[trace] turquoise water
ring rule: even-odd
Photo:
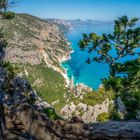
[[[113,25],[105,24],[99,24],[101,25],[97,25],[87,26],[83,25],[75,28],[67,33],[66,32],[66,36],[71,43],[72,43],[71,46],[74,51],[75,52],[71,54],[71,59],[62,64],[62,65],[66,70],[67,68],[67,73],[69,78],[74,77],[74,80],[75,84],[79,83],[83,83],[93,88],[94,89],[98,89],[98,88],[102,82],[101,83],[101,79],[107,77],[109,73],[109,68],[107,64],[101,64],[94,62],[90,63],[92,64],[87,64],[86,61],[89,54],[86,52],[81,51],[79,48],[78,43],[82,36],[82,33],[88,33],[95,32],[99,34],[112,32],[113,28]]]
[[[109,73],[109,68],[107,64],[101,64],[94,62],[90,63],[92,64],[88,64],[86,63],[87,57],[90,55],[86,52],[84,52],[79,49],[78,43],[79,41],[82,37],[82,33],[88,33],[95,32],[100,35],[100,34],[105,33],[111,33],[113,30],[113,25],[111,24],[98,24],[100,25],[95,24],[97,25],[87,26],[83,25],[75,28],[67,33],[66,32],[66,36],[71,43],[72,43],[71,46],[74,51],[75,52],[71,54],[71,59],[62,64],[62,65],[66,70],[67,68],[67,74],[69,78],[70,79],[73,75],[75,84],[79,83],[83,83],[91,87],[96,90],[102,83],[101,79],[108,77]],[[132,59],[130,56],[120,61],[124,61]],[[113,51],[112,53],[114,53]],[[139,50],[140,52],[140,49]]]

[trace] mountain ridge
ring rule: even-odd
[[[62,30],[67,31],[67,30],[71,30],[76,27],[84,25],[84,26],[95,25],[109,24],[113,24],[113,22],[111,21],[106,21],[94,20],[90,19],[84,20],[79,19],[69,20],[59,19],[55,18],[57,19],[53,18],[50,18],[46,19],[50,22],[51,22],[59,26]]]
[[[11,63],[15,65],[15,67],[18,67],[16,72],[21,76],[27,78],[43,99],[52,102],[62,98],[64,93],[66,93],[66,83],[67,85],[65,70],[60,66],[61,62],[67,59],[69,59],[71,51],[71,49],[68,42],[59,28],[55,25],[37,17],[27,14],[16,14],[14,18],[10,20],[2,19],[1,20],[0,24],[0,28],[3,28],[4,35],[7,40],[8,44],[6,48],[6,54],[5,61],[9,61]],[[54,81],[55,85],[53,86]]]

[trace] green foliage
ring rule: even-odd
[[[74,104],[77,106],[80,102],[79,100],[74,100]]]
[[[15,73],[15,69],[13,65],[9,62],[2,62],[2,67],[6,69],[7,73],[7,75],[4,85],[2,87],[3,90],[7,91],[7,92],[11,90],[10,80],[14,77]]]
[[[114,92],[110,90],[111,91],[107,91],[103,88],[101,88],[97,91],[94,91],[90,93],[84,95],[82,102],[85,104],[93,106],[97,104],[101,104],[103,102],[108,98],[109,100],[113,100],[115,96]]]
[[[138,18],[134,18],[130,19],[126,16],[123,16],[114,21],[114,32],[111,34],[105,34],[105,33],[100,36],[95,33],[92,33],[88,35],[87,34],[83,34],[83,39],[79,41],[79,44],[80,48],[84,50],[86,48],[88,48],[90,54],[93,51],[97,53],[98,55],[93,58],[94,61],[104,63],[108,63],[111,65],[113,64],[122,58],[123,58],[128,55],[135,56],[140,53],[137,53],[136,48],[139,48],[140,44],[140,28],[136,28],[134,27],[136,23],[138,20]],[[116,55],[114,55],[111,53],[110,53],[112,50],[116,52]]]
[[[139,69],[138,72],[133,64],[134,67],[133,67],[130,71],[128,66],[127,68],[129,77],[109,77],[109,78],[104,80],[103,83],[106,89],[113,89],[121,98],[125,105],[127,110],[126,119],[136,119],[136,116],[137,112],[140,108],[140,73],[139,75],[140,71]],[[114,112],[113,112],[114,115],[118,113]],[[138,67],[138,65],[135,66]],[[135,70],[132,70],[133,69]]]
[[[84,112],[82,108],[77,107],[77,109],[75,109],[79,112],[79,116],[82,117],[84,114]]]
[[[110,118],[111,120],[120,121],[121,120],[121,116],[120,115],[116,109],[112,109],[114,110],[110,113]]]
[[[30,105],[31,105],[35,104],[36,100],[35,98],[31,97],[29,97],[27,101]]]
[[[3,62],[2,67],[6,69],[8,73],[8,77],[12,78],[13,77],[15,73],[15,69],[14,65],[9,62]]]
[[[100,63],[108,63],[110,67],[110,76],[107,78],[103,79],[103,86],[104,86],[106,90],[113,90],[116,94],[117,95],[121,96],[122,99],[126,106],[128,112],[127,117],[130,118],[135,118],[137,110],[139,110],[140,108],[140,102],[139,104],[140,96],[140,61],[139,57],[140,53],[138,49],[140,48],[140,27],[135,27],[136,24],[138,20],[138,18],[132,18],[130,19],[126,16],[122,16],[114,21],[114,32],[111,34],[106,34],[104,33],[100,36],[95,33],[92,33],[88,35],[87,34],[83,34],[83,39],[79,41],[79,43],[80,47],[83,51],[86,47],[89,51],[89,53],[96,52],[97,55],[94,54],[93,60]],[[130,57],[135,59],[128,61],[122,61],[123,57],[124,58],[128,56],[132,56]],[[115,109],[113,113],[116,120],[119,115]],[[92,62],[90,58],[88,58],[87,63],[88,63]],[[90,94],[88,98],[92,98],[92,94],[91,96]]]
[[[125,92],[124,94],[121,94],[122,99],[126,107],[128,114],[127,112],[126,119],[132,119],[133,118],[134,119],[135,118],[136,120],[137,110],[140,110],[140,90],[139,90],[136,92],[132,90],[132,91]]]
[[[120,121],[121,119],[121,115],[118,111],[118,109],[116,105],[117,104],[110,104],[109,107],[109,116],[110,120]]]
[[[128,61],[122,64],[120,63],[116,63],[113,67],[112,65],[111,72],[112,74],[113,72],[115,77],[111,76],[106,79],[103,80],[104,87],[107,89],[112,89],[118,93],[124,93],[130,91],[130,92],[139,90],[140,88],[140,59],[136,59],[134,60]],[[124,74],[120,76],[119,75],[119,74]]]
[[[131,75],[131,77],[135,75],[139,72],[140,68],[140,60],[138,57],[138,59],[127,61],[123,63],[118,63],[118,62],[111,66],[110,72],[112,76],[113,75],[115,76],[121,73],[123,74],[127,74],[129,78]]]
[[[26,79],[29,80],[29,81],[34,89],[38,92],[39,96],[45,101],[46,101],[50,104],[55,101],[58,100],[59,100],[59,103],[55,104],[54,107],[58,113],[60,110],[66,103],[65,99],[63,97],[65,93],[66,95],[67,89],[65,87],[65,80],[61,74],[55,71],[50,68],[48,68],[44,62],[42,63],[38,65],[31,65],[27,64],[22,66],[23,65],[17,65],[19,69],[18,68],[16,72],[18,73],[22,72],[25,76]],[[25,69],[26,69],[29,75],[27,76],[25,73]],[[38,81],[40,82],[37,82]]]
[[[99,122],[104,122],[108,120],[109,120],[109,114],[105,112],[102,113],[98,115],[96,120]]]
[[[124,64],[116,63],[111,70],[112,71],[113,71],[115,77],[110,76],[109,78],[103,80],[104,88],[105,86],[106,90],[113,89],[117,94],[117,95],[121,96],[121,98],[125,105],[127,110],[126,119],[136,119],[137,112],[140,108],[140,60],[138,59],[134,60],[133,60],[125,62]],[[119,73],[122,73],[126,76],[117,76]],[[117,115],[116,111],[115,113],[115,114]]]
[[[121,91],[119,90],[123,88],[122,83],[122,78],[118,77],[113,77],[111,76],[105,79],[103,79],[103,84],[106,89],[107,90],[112,89],[116,91],[116,92]]]
[[[9,12],[11,11],[4,13],[3,14],[3,18],[6,19],[13,19],[15,17],[15,13],[13,12]]]
[[[58,120],[63,119],[61,117],[57,115],[54,109],[55,108],[47,108],[43,110],[43,114],[44,113],[52,120]]]

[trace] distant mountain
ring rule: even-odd
[[[64,31],[70,30],[78,26],[84,26],[82,25],[87,26],[96,25],[99,24],[97,25],[107,24],[111,25],[114,23],[110,21],[102,21],[89,19],[87,20],[75,19],[77,20],[70,20],[56,19],[48,19],[46,20],[52,23],[52,21],[55,25],[56,24]]]
[[[57,25],[61,30],[65,32],[69,30],[73,29],[73,25],[72,24],[69,20],[55,19],[47,19],[47,21],[50,21],[48,22],[53,23]]]

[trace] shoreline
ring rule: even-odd
[[[60,66],[63,71],[59,71],[59,72],[64,78],[66,83],[66,87],[68,87],[70,83],[70,79],[71,80],[68,75],[67,70],[69,69],[67,69],[64,67],[63,67],[62,63],[64,63],[69,60],[71,59],[71,54],[75,52],[74,51],[71,46],[72,43],[68,41],[66,34],[64,34],[65,41],[66,41],[69,48],[71,49],[68,54],[62,56],[59,61],[60,65]],[[86,86],[92,89],[93,91],[93,88],[85,84],[85,83],[78,82],[73,84],[75,85],[73,86],[77,86],[81,84]],[[73,77],[74,79],[74,76]]]
[[[63,56],[60,61],[60,67],[65,71],[61,73],[64,78],[66,82],[66,87],[68,87],[70,83],[70,80],[67,73],[67,69],[65,69],[62,65],[62,63],[64,63],[72,58],[71,57],[70,55],[75,51],[73,50],[72,49],[69,53],[69,56]],[[71,43],[67,42],[69,43],[69,47]]]
[[[61,69],[65,72],[60,72],[60,73],[64,78],[66,82],[66,87],[68,87],[70,83],[70,80],[67,73],[67,69],[65,69],[62,65],[62,63],[64,63],[69,60],[71,59],[71,54],[75,52],[74,51],[71,46],[72,43],[68,41],[68,39],[66,35],[67,34],[63,34],[66,42],[67,42],[67,46],[71,49],[70,50],[66,55],[63,55],[59,61],[59,62]]]
[[[69,52],[69,56],[63,56],[63,58],[61,58],[60,62],[60,66],[62,69],[63,71],[64,69],[64,72],[60,72],[60,73],[64,78],[66,82],[66,87],[68,87],[70,83],[71,78],[70,80],[67,73],[67,69],[61,65],[63,64],[61,63],[64,63],[69,60],[71,59],[71,54],[74,53],[74,50],[72,50]],[[89,86],[82,82],[78,82],[74,84],[74,86],[83,85],[89,87],[92,91],[93,89],[93,88]],[[69,47],[71,43],[67,42],[69,43]],[[70,48],[72,49],[71,46]]]

